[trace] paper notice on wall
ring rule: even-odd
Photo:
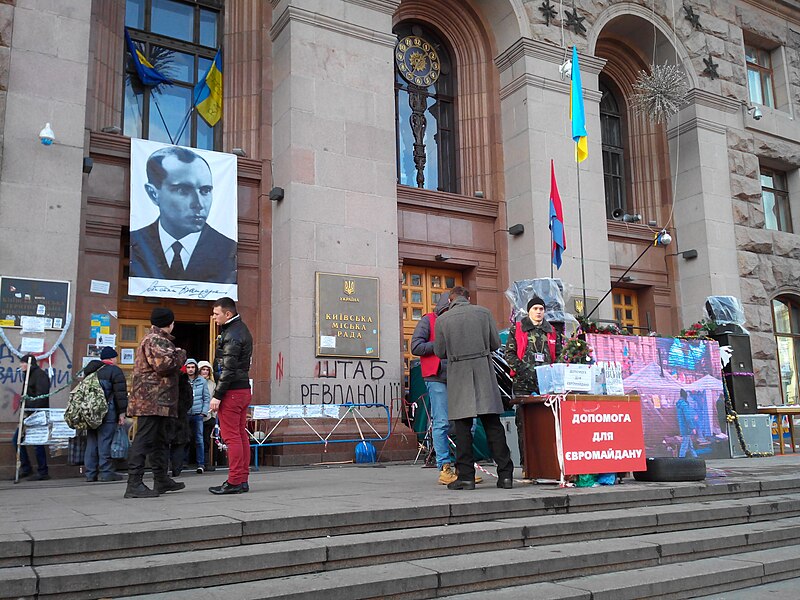
[[[24,445],[46,445],[49,439],[49,428],[45,426],[43,427],[36,427],[26,428],[23,442],[21,443]]]
[[[124,348],[120,350],[120,364],[126,365],[130,365],[134,364],[134,349],[130,348]]]
[[[62,440],[71,438],[75,436],[76,432],[75,430],[71,428],[63,421],[57,422],[53,422],[51,430],[51,439],[55,440],[57,439]]]
[[[320,348],[336,348],[336,336],[331,336],[322,335],[320,338]]]
[[[43,317],[24,316],[20,316],[21,333],[42,333],[45,331],[46,321]]]
[[[44,352],[44,338],[34,338],[23,337],[21,340],[20,352],[24,353],[31,353],[38,354]]]
[[[96,345],[103,347],[108,346],[113,348],[116,347],[116,334],[104,334],[102,333],[97,335],[96,341]]]
[[[110,288],[110,282],[106,281],[98,280],[91,280],[90,287],[90,292],[94,293],[105,294],[109,294]]]
[[[46,313],[46,306],[43,304],[39,304],[38,303],[36,312],[37,316],[44,316]]]

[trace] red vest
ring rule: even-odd
[[[423,377],[431,377],[436,376],[439,372],[441,360],[434,354],[425,356],[421,356],[420,359],[421,373]],[[430,334],[429,341],[435,341],[435,328],[436,314],[432,312],[425,315],[429,318]]]

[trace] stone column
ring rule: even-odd
[[[72,281],[69,312],[74,312],[76,292],[88,293],[88,289],[76,291],[83,173],[84,139],[91,2],[54,2],[43,0],[17,0],[16,5],[0,3],[0,90],[5,90],[5,119],[0,105],[1,140],[3,147],[0,174],[0,272],[8,276]],[[72,335],[75,327],[89,327],[88,323],[75,324],[67,333],[62,348],[53,355],[56,384],[64,382],[72,364]],[[41,145],[37,134],[50,121],[56,141],[50,146]],[[16,360],[5,349],[0,354],[0,369],[16,369]],[[22,384],[11,380],[0,388],[0,398],[8,388],[18,393]],[[44,348],[49,349],[57,339],[59,331],[48,331]],[[0,421],[12,421],[10,402],[7,411],[0,413]],[[64,406],[66,394],[62,393],[51,405]],[[17,331],[8,330],[12,343],[18,343]],[[108,273],[97,278],[108,280]],[[10,41],[10,48],[1,47]]]
[[[502,123],[508,224],[522,223],[525,227],[525,234],[509,239],[509,264],[510,280],[549,277],[551,264],[549,218],[550,160],[554,159],[557,180],[563,207],[567,241],[562,268],[553,274],[573,289],[573,297],[583,297],[582,284],[578,200],[578,180],[569,114],[569,80],[560,81],[558,68],[564,60],[564,50],[549,44],[522,38],[499,56],[496,62],[500,71]],[[589,158],[580,164],[581,209],[587,298],[599,299],[609,289],[610,281],[599,116],[599,96],[596,77],[605,61],[581,54],[580,60],[589,146]],[[607,301],[596,315],[603,318],[611,317],[611,305]]]
[[[394,104],[392,15],[400,0],[325,0],[273,0],[273,133],[274,185],[285,188],[285,199],[273,204],[272,305],[272,404],[321,403],[321,384],[339,384],[358,398],[371,399],[376,389],[379,402],[400,395],[401,370]],[[315,271],[378,277],[380,282],[380,365],[369,365],[369,360],[351,360],[332,377],[328,368],[319,380],[321,368],[315,356]],[[317,391],[313,398],[302,394],[310,389]]]
[[[730,295],[742,299],[737,256],[737,248],[731,204],[732,192],[726,133],[728,127],[735,125],[742,104],[696,88],[689,93],[689,105],[670,121],[668,136],[670,147],[671,172],[675,180],[673,222],[676,236],[671,252],[698,249],[699,257],[690,261],[677,260],[679,287],[678,319],[681,327],[697,321],[703,316],[704,302],[709,295]]]

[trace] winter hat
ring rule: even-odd
[[[546,306],[544,301],[543,300],[543,299],[538,296],[533,296],[530,300],[527,305],[527,311],[530,311],[531,308],[536,305],[540,305],[544,308]]]
[[[103,347],[100,353],[100,360],[107,360],[118,357],[118,353],[111,347],[105,346],[107,347]]]
[[[167,327],[175,321],[174,314],[170,308],[159,307],[152,310],[150,320],[151,324],[157,327],[163,328]]]
[[[188,366],[189,364],[193,364],[197,367],[198,364],[196,360],[192,358],[188,358],[190,359],[187,359],[184,365],[184,366]]]
[[[21,359],[22,364],[23,363],[28,364],[28,363],[30,359],[30,364],[33,366],[37,365],[37,359],[35,355],[29,353],[29,354],[24,355]]]
[[[202,369],[203,367],[207,367],[211,370],[213,370],[211,363],[209,361],[203,360],[198,363],[198,370]]]

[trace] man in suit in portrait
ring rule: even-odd
[[[139,277],[217,283],[236,283],[237,243],[214,229],[206,223],[211,208],[213,186],[210,166],[201,156],[185,148],[172,146],[158,150],[149,156],[146,164],[147,182],[144,187],[149,199],[159,208],[159,218],[148,226],[131,232],[130,277]]]

